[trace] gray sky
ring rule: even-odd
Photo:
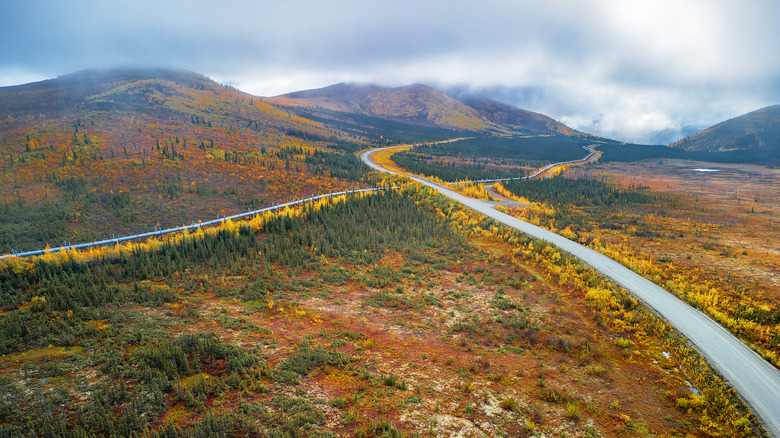
[[[3,0],[0,4],[0,85],[12,85],[44,79],[91,67],[154,66],[187,68],[256,95],[267,96],[346,81],[370,82],[393,86],[421,82],[452,92],[480,93],[529,110],[545,113],[577,129],[623,141],[668,142],[681,137],[685,129],[701,128],[780,101],[780,2],[776,0],[433,0],[240,1],[164,0]]]

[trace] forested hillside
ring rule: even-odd
[[[733,151],[740,151],[745,154],[760,153],[772,153],[776,156],[780,155],[780,105],[772,105],[717,124],[703,131],[673,143],[669,147],[690,151],[724,152]]]
[[[547,163],[580,159],[588,153],[582,147],[592,144],[591,139],[567,136],[539,136],[491,137],[479,136],[440,144],[420,145],[408,151],[398,152],[392,155],[393,163],[416,174],[434,176],[445,181],[493,179],[499,178],[522,177],[542,167]]]

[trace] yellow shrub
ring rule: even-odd
[[[612,299],[612,292],[606,289],[600,288],[592,288],[587,291],[585,295],[586,299],[596,302],[600,306],[606,306]]]

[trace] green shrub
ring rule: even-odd
[[[615,345],[621,348],[626,349],[631,346],[631,341],[627,339],[620,337],[619,337],[614,340]]]
[[[567,403],[567,417],[572,420],[575,421],[579,420],[580,416],[580,413],[579,406],[573,403]]]
[[[348,363],[352,360],[342,353],[324,350],[323,348],[312,349],[306,346],[301,346],[297,352],[287,358],[274,368],[271,373],[271,378],[276,381],[280,382],[293,384],[297,383],[298,377],[308,375],[311,370],[322,365],[343,365]]]

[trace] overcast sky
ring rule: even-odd
[[[3,0],[0,4],[0,87],[40,80],[91,67],[136,66],[178,67],[196,71],[255,95],[268,96],[346,81],[370,82],[390,86],[425,83],[453,93],[480,93],[526,109],[541,112],[580,130],[624,141],[665,143],[681,137],[687,126],[701,128],[780,101],[780,0],[491,0],[469,1],[276,0],[272,1],[130,0]]]

